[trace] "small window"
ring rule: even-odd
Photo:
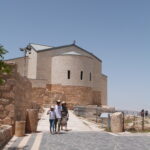
[[[83,77],[83,71],[81,71],[80,78],[82,81]]]
[[[89,80],[91,81],[92,79],[92,75],[90,71],[90,76]]]
[[[70,79],[70,74],[71,74],[70,70],[68,70],[68,79]]]

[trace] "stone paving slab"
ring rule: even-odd
[[[36,144],[39,144],[40,142],[40,145],[38,149],[41,150],[89,150],[150,150],[150,137],[148,136],[133,136],[135,137],[129,136],[124,136],[126,137],[120,136],[114,136],[109,134],[105,132],[99,132],[91,131],[87,132],[83,131],[84,132],[65,132],[61,134],[58,134],[52,135],[48,132],[44,132],[43,131],[41,140]],[[33,144],[39,133],[36,133],[32,135],[26,145],[27,146],[24,146],[23,150],[32,150]],[[17,142],[16,142],[7,150],[18,150],[18,146],[22,139],[23,138],[18,138]]]

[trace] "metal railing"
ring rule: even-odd
[[[138,130],[139,127],[139,130],[143,130],[143,131],[147,128],[145,128],[148,123],[148,119],[150,122],[150,116],[144,117],[141,116],[140,112],[136,111],[121,110],[107,109],[109,110],[96,106],[75,106],[74,109],[74,113],[78,116],[80,116],[91,120],[96,122],[97,123],[101,124],[101,127],[105,127],[104,126],[110,131],[110,127],[111,121],[110,114],[116,112],[122,112],[123,116],[123,131],[128,130],[128,126],[130,131],[130,129],[131,129],[139,131]],[[103,114],[106,114],[104,118],[103,115]]]

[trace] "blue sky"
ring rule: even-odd
[[[124,109],[141,110],[142,108],[150,110],[150,8],[150,0],[10,0],[0,0],[0,43],[10,52],[6,55],[5,59],[21,56],[21,53],[18,48],[26,46],[29,42],[33,43],[37,43],[55,46],[70,44],[76,39],[78,45],[99,57],[103,62],[103,73],[108,76],[108,101],[110,106],[114,106],[118,108]]]

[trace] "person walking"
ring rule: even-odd
[[[61,129],[62,131],[64,126],[65,127],[65,131],[68,131],[67,127],[67,123],[69,116],[67,105],[65,101],[63,101],[62,104],[62,116],[61,125]]]
[[[52,106],[51,106],[49,111],[48,109],[47,116],[49,114],[50,130],[50,133],[53,134],[55,133],[55,125],[56,115],[54,110],[54,106]]]
[[[56,101],[55,110],[56,117],[55,122],[55,131],[56,133],[60,133],[60,129],[62,114],[61,115],[62,110],[61,101],[59,100]]]

